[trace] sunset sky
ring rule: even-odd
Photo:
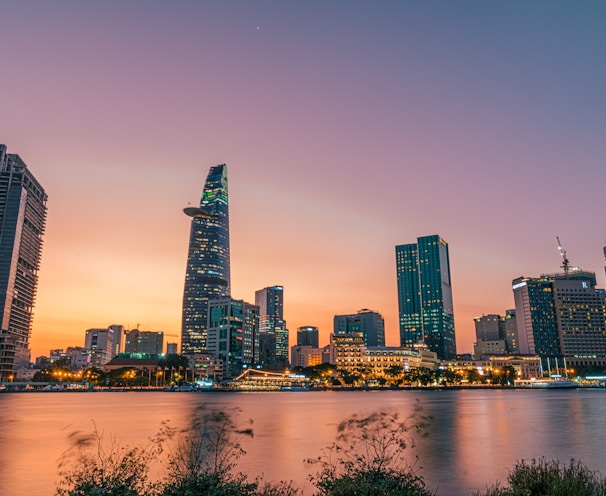
[[[458,352],[471,352],[474,338],[473,317],[514,307],[510,281],[519,276],[558,271],[561,263],[555,236],[559,236],[573,264],[598,273],[598,286],[605,287],[602,249],[606,242],[606,3],[599,1],[302,1],[98,1],[3,1],[0,34],[0,142],[23,159],[49,194],[47,226],[31,342],[32,357],[48,354],[49,349],[83,345],[85,329],[113,324],[165,332],[167,341],[178,341],[190,219],[181,210],[198,203],[209,166],[225,162],[229,168],[232,296],[253,302],[256,289],[281,283],[285,289],[285,316],[293,341],[298,325],[317,325],[326,345],[334,315],[372,308],[385,316],[388,345],[399,345],[394,245],[414,242],[418,236],[439,234],[449,243]]]

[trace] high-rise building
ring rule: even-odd
[[[313,326],[303,326],[297,328],[297,346],[310,346],[315,348],[319,348],[319,331],[317,327]]]
[[[111,361],[114,356],[114,331],[110,328],[93,328],[86,331],[84,347],[90,351],[91,357],[90,365],[99,368]]]
[[[282,286],[274,286],[264,288],[255,292],[255,303],[259,308],[259,347],[260,353],[258,362],[261,366],[272,368],[283,368],[288,366],[289,362],[289,349],[288,344],[289,340],[288,331],[283,313],[283,303],[284,299]]]
[[[536,354],[540,356],[544,367],[563,366],[563,357],[570,366],[606,366],[606,346],[605,303],[604,290],[595,288],[596,284],[595,272],[578,271],[547,275],[536,278],[521,277],[514,280],[512,286],[514,296],[520,353],[525,354]]]
[[[234,377],[241,373],[244,367],[251,366],[254,353],[253,345],[258,323],[258,306],[227,297],[218,299],[210,299],[208,304],[209,314],[209,323],[207,333],[207,351],[213,353],[216,358],[221,360],[224,368],[223,373],[225,377]]]
[[[193,354],[206,350],[208,307],[209,299],[230,297],[229,220],[227,166],[223,164],[211,167],[206,180],[199,207],[188,207],[183,210],[188,216],[192,217],[183,302],[181,354]]]
[[[163,354],[163,344],[164,332],[147,331],[141,331],[138,329],[133,329],[133,330],[126,332],[124,337],[125,341],[124,348],[124,352],[133,355],[144,355],[157,356]]]
[[[366,309],[362,309],[355,314],[339,315],[335,315],[333,322],[335,335],[347,334],[360,332],[363,336],[365,346],[385,346],[385,340],[384,319],[380,313]]]
[[[2,312],[0,316],[0,381],[12,380],[18,368],[29,364],[29,340],[32,324],[32,313],[35,300],[42,247],[45,228],[47,194],[18,155],[7,153],[6,145],[0,145],[0,308]]]
[[[396,266],[397,276],[401,347],[426,347],[437,354],[440,359],[453,359],[456,355],[456,347],[452,293],[448,249],[448,244],[438,235],[417,238],[417,243],[396,246]]]
[[[496,314],[490,314],[474,318],[476,337],[476,342],[474,345],[474,355],[477,358],[487,355],[502,355],[507,354],[507,348],[505,336],[505,318]]]

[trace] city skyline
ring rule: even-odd
[[[512,279],[556,272],[561,262],[555,237],[559,236],[573,265],[598,273],[598,287],[604,287],[603,253],[606,237],[601,217],[604,180],[603,108],[606,71],[601,61],[606,39],[602,24],[606,7],[595,3],[582,8],[563,2],[509,2],[505,5],[398,3],[376,5],[332,3],[279,5],[262,1],[253,3],[168,5],[150,1],[143,9],[133,5],[34,2],[36,9],[13,3],[5,6],[0,41],[5,48],[4,65],[20,77],[2,79],[3,112],[12,118],[0,124],[0,141],[23,158],[49,194],[49,212],[31,340],[33,355],[47,354],[49,349],[80,343],[82,332],[111,322],[179,335],[189,222],[181,210],[188,201],[195,205],[207,169],[216,163],[230,164],[232,295],[251,302],[256,289],[277,283],[285,287],[284,315],[291,331],[304,324],[319,327],[321,343],[327,343],[334,316],[370,307],[384,315],[387,345],[399,345],[394,246],[438,231],[449,243],[458,352],[472,352],[474,317],[513,308]]]

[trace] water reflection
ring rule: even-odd
[[[242,440],[247,454],[240,460],[239,467],[253,476],[263,474],[267,480],[293,480],[310,494],[313,490],[306,478],[312,469],[302,460],[315,457],[334,440],[338,423],[352,414],[386,408],[396,409],[403,415],[411,414],[418,400],[425,414],[433,416],[428,438],[418,438],[415,450],[407,450],[406,456],[418,455],[423,474],[430,487],[438,487],[440,495],[465,495],[505,477],[517,460],[544,457],[566,461],[572,458],[581,459],[592,469],[606,471],[606,460],[602,456],[602,448],[606,442],[606,431],[601,427],[606,413],[606,391],[515,391],[467,390],[459,391],[304,393],[48,393],[2,394],[0,400],[0,494],[8,496],[27,494],[33,496],[52,495],[57,475],[57,461],[68,446],[67,435],[74,430],[91,431],[93,419],[99,429],[124,443],[145,443],[158,429],[162,421],[169,419],[175,427],[186,427],[195,409],[201,405],[230,409],[241,408],[240,420],[253,419],[254,438]]]

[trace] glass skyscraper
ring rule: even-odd
[[[412,347],[426,346],[430,351],[435,351],[440,359],[453,359],[456,355],[456,348],[452,294],[449,263],[448,244],[438,235],[417,238],[417,243],[396,246],[396,266],[397,276],[401,347]]]
[[[29,361],[28,343],[31,330],[33,308],[35,299],[46,218],[46,204],[47,196],[44,190],[18,155],[6,153],[6,145],[0,145],[0,311],[0,382],[14,379],[17,368],[21,365],[27,366]]]
[[[262,366],[272,368],[282,368],[288,366],[288,351],[289,335],[283,313],[283,296],[284,292],[282,286],[273,286],[256,291],[255,296],[255,303],[259,308],[259,354],[256,361]]]
[[[228,191],[227,166],[223,164],[211,167],[206,180],[199,207],[189,207],[184,209],[185,213],[192,218],[183,302],[181,353],[186,354],[198,353],[206,350],[208,310],[208,300],[230,296],[229,214],[228,209]]]

